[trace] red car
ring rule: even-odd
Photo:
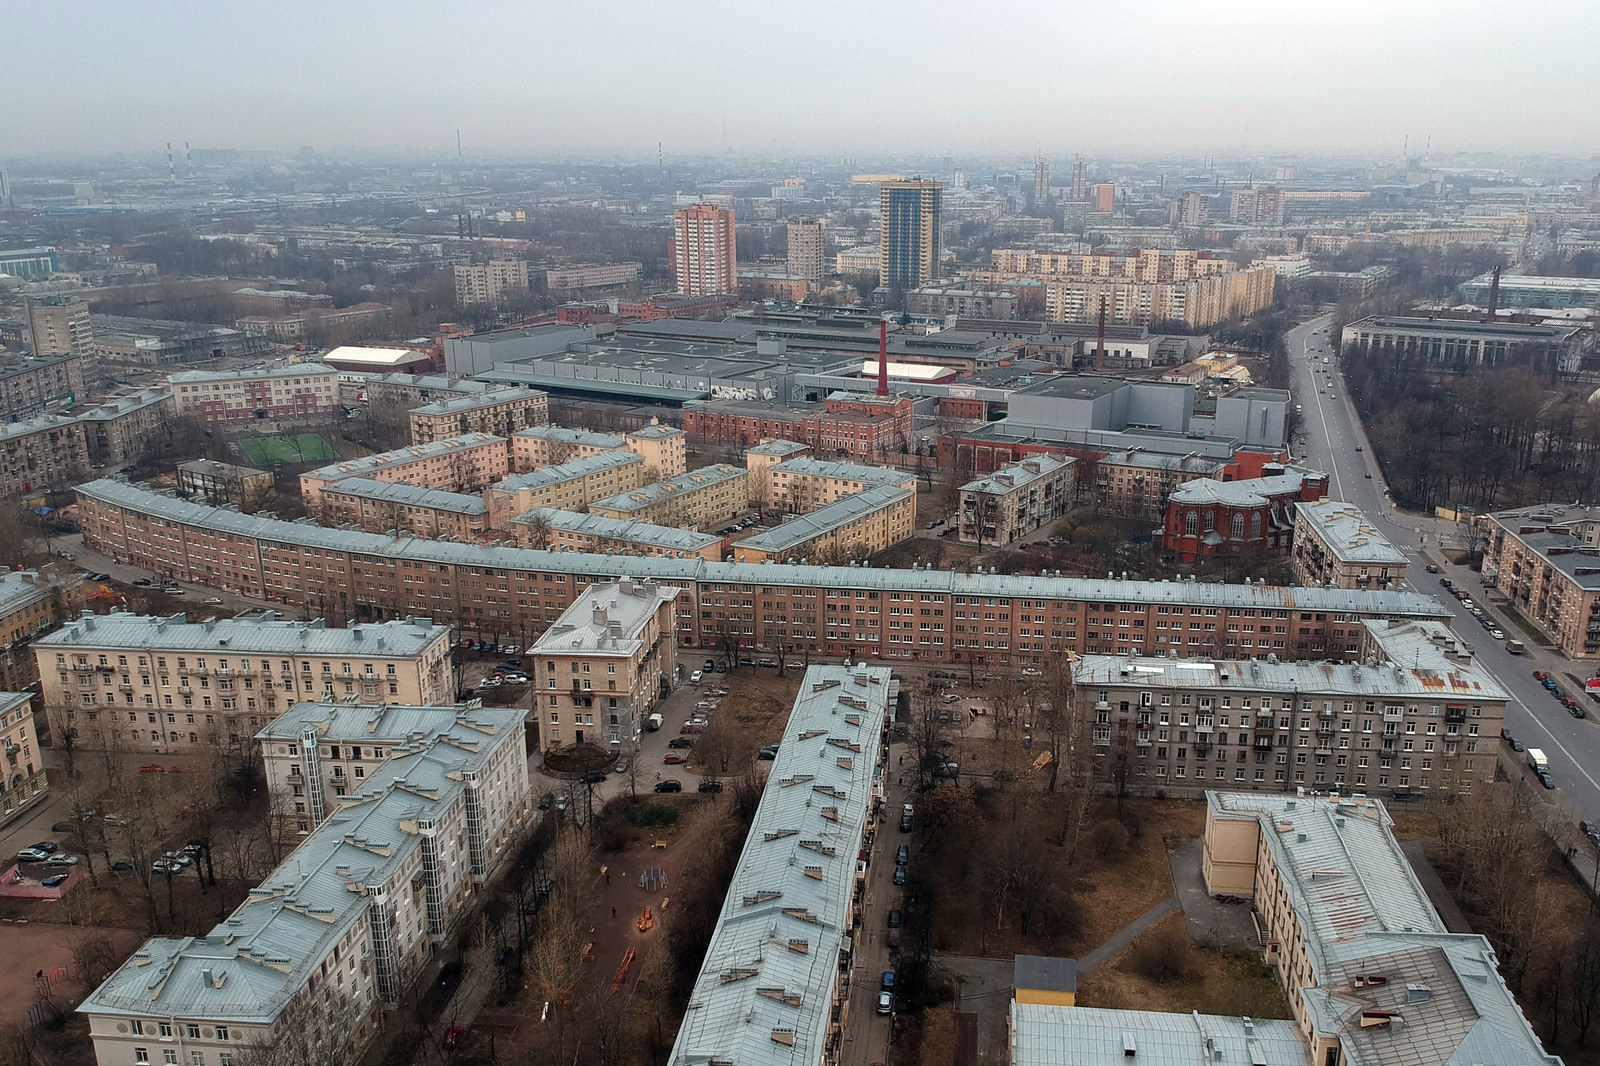
[[[1569,696],[1563,696],[1557,701],[1569,710],[1578,706],[1576,700]]]
[[[1532,675],[1536,681],[1544,682],[1549,676],[1547,672],[1540,670],[1535,670]]]
[[[444,1036],[443,1045],[446,1049],[451,1050],[455,1049],[460,1042],[464,1034],[464,1027],[460,1025],[456,1025],[449,1028]]]
[[[681,754],[677,752],[668,752],[663,759],[664,764],[673,765],[680,765],[686,763],[686,758]]]

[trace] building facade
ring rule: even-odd
[[[916,527],[916,495],[914,490],[881,484],[853,493],[763,532],[756,533],[734,543],[734,560],[743,563],[804,561],[812,565],[838,565],[867,558],[911,536]]]
[[[643,278],[643,264],[636,262],[610,264],[574,265],[546,271],[546,287],[548,291],[557,292],[626,286],[640,283]]]
[[[1074,499],[1074,458],[1040,455],[1007,466],[998,471],[961,486],[957,536],[963,542],[999,547],[1007,545],[1064,515]]]
[[[721,537],[678,528],[549,508],[535,508],[510,520],[519,547],[530,549],[680,558],[696,557],[719,562],[723,556]]]
[[[685,647],[716,647],[719,627],[738,626],[750,646],[766,650],[930,662],[1036,663],[1069,650],[1081,654],[1163,654],[1217,645],[1231,656],[1276,654],[1281,658],[1353,658],[1361,621],[1371,618],[1448,619],[1451,615],[1432,598],[1409,592],[1101,580],[882,568],[761,565],[500,548],[384,536],[239,514],[176,499],[117,481],[99,480],[78,487],[80,518],[87,546],[120,562],[255,599],[351,618],[392,618],[425,613],[470,632],[520,634],[541,632],[587,583],[627,576],[660,580],[687,590],[679,603],[679,643]]]
[[[1194,480],[1219,475],[1225,463],[1197,456],[1180,456],[1131,450],[1108,453],[1095,461],[1095,488],[1097,505],[1101,510],[1118,516],[1159,520],[1166,515],[1169,496],[1180,486]]]
[[[320,364],[299,364],[279,368],[232,371],[188,371],[168,376],[168,386],[176,400],[176,416],[211,422],[286,419],[314,420],[334,417],[339,399],[338,371]]]
[[[36,357],[67,356],[87,357],[93,354],[94,348],[93,332],[87,303],[73,296],[45,296],[27,301],[25,310],[32,353]]]
[[[451,266],[457,306],[497,305],[526,298],[529,290],[528,264],[525,260],[507,259],[496,259],[480,265],[455,265]]]
[[[955,286],[923,285],[906,293],[906,309],[909,314],[932,317],[965,316],[998,319],[1014,319],[1018,314],[1020,299],[1016,293],[1007,291],[974,289]]]
[[[601,433],[552,425],[541,425],[519,431],[511,437],[511,471],[518,473],[524,473],[608,452],[625,450],[626,440],[619,434]]]
[[[1380,353],[1388,359],[1414,358],[1428,365],[1459,372],[1478,367],[1525,365],[1548,372],[1576,373],[1593,341],[1591,332],[1575,326],[1476,321],[1472,319],[1440,319],[1424,317],[1370,316],[1345,325],[1340,336],[1341,350]]]
[[[1484,537],[1483,572],[1523,615],[1539,627],[1570,657],[1600,657],[1600,553],[1600,523],[1583,510],[1557,505],[1543,505],[1486,515],[1477,520]]]
[[[1299,503],[1320,501],[1327,495],[1327,474],[1273,464],[1265,467],[1262,477],[1230,481],[1202,478],[1191,480],[1170,491],[1162,534],[1162,548],[1188,562],[1220,556],[1257,556],[1291,549]]]
[[[320,522],[329,526],[354,525],[369,532],[394,531],[398,534],[431,538],[452,538],[468,542],[481,542],[489,533],[489,507],[482,496],[457,493],[394,482],[384,482],[363,478],[348,478],[329,484],[321,490]]]
[[[88,436],[83,423],[76,418],[43,414],[27,420],[0,425],[0,496],[16,496],[68,485],[84,477],[89,469]]]
[[[738,278],[735,216],[732,210],[704,203],[674,212],[674,235],[670,251],[678,293],[690,295],[738,295]]]
[[[230,916],[203,937],[151,938],[82,1002],[99,1066],[163,1062],[194,1066],[237,1066],[279,1053],[266,1049],[280,1040],[306,1061],[345,1066],[361,1060],[390,1012],[450,939],[492,871],[520,844],[520,830],[533,815],[525,752],[523,709],[442,706],[358,707],[302,704],[259,737],[272,780],[285,786],[273,803],[303,817],[307,835]],[[339,795],[335,769],[371,769]]]
[[[410,412],[410,434],[413,445],[471,433],[483,433],[509,438],[522,429],[548,423],[548,394],[539,390],[514,387],[454,397],[414,408]]]
[[[112,613],[103,617],[87,613],[33,642],[45,707],[68,728],[77,729],[81,747],[164,753],[235,744],[250,737],[277,714],[303,700],[420,703],[449,702],[455,695],[449,660],[451,630],[426,618],[352,625],[344,629],[265,618],[212,620],[193,624],[181,613],[170,618]]]
[[[917,478],[915,473],[892,468],[843,463],[802,457],[752,469],[747,454],[747,469],[750,469],[751,491],[759,494],[764,481],[764,497],[752,501],[766,508],[802,515],[832,504],[843,498],[876,487],[893,487],[915,491]]]
[[[879,285],[912,290],[939,277],[942,257],[941,228],[942,220],[942,183],[929,180],[901,180],[883,181],[880,186],[879,243]]]
[[[1337,501],[1297,503],[1292,554],[1295,582],[1304,585],[1328,585],[1344,588],[1373,588],[1396,587],[1406,579],[1407,559],[1354,505]]]
[[[34,637],[53,628],[64,608],[63,597],[35,570],[0,571],[0,690],[18,692],[29,689],[40,680],[31,646]]]
[[[679,588],[625,578],[615,583],[590,585],[526,653],[534,686],[541,751],[585,743],[621,748],[638,744],[648,710],[668,693],[675,674],[675,604]]]
[[[34,694],[29,692],[0,691],[0,741],[4,746],[4,762],[0,764],[0,824],[8,823],[37,804],[47,794],[48,780],[35,728],[33,709]]]
[[[1425,795],[1464,792],[1493,780],[1507,693],[1448,629],[1438,623],[1372,623],[1352,628],[1341,642],[1355,661],[1340,663],[1211,659],[1216,634],[1204,634],[1202,644],[1185,659],[1087,656],[1074,665],[1081,717],[1092,741],[1095,778],[1135,786],[1198,790],[1213,787],[1280,792],[1293,788]]]
[[[474,492],[505,477],[508,469],[509,443],[503,438],[482,433],[472,433],[335,463],[301,475],[299,481],[302,497],[308,510],[319,507],[321,488],[338,481],[356,477],[456,492]]]
[[[50,356],[0,358],[0,411],[8,421],[40,413],[55,405],[66,405],[87,396],[82,358],[74,353]]]
[[[590,513],[621,520],[632,520],[705,532],[717,528],[742,515],[748,510],[745,469],[722,464],[702,468],[590,502]]]
[[[1261,226],[1281,226],[1284,222],[1285,198],[1282,190],[1274,186],[1237,188],[1231,194],[1229,207],[1230,221],[1246,225]]]
[[[828,266],[825,254],[825,225],[822,219],[809,216],[803,216],[787,221],[787,270],[789,275],[813,282],[821,281],[828,274]]]
[[[160,389],[146,389],[135,393],[110,398],[98,406],[78,416],[83,427],[90,464],[95,467],[123,465],[154,449],[159,449],[168,440],[170,420],[175,409],[174,397],[170,392]]]
[[[198,497],[214,506],[232,504],[249,514],[262,501],[270,498],[274,494],[275,478],[271,472],[207,459],[201,459],[180,463],[177,468],[179,494],[188,498]]]
[[[607,452],[509,477],[495,483],[485,494],[490,510],[491,528],[510,531],[512,519],[537,507],[576,511],[645,484],[643,459],[632,452]]]

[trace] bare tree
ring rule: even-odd
[[[241,1042],[234,1056],[236,1066],[324,1066],[347,1062],[359,1015],[347,993],[314,976],[286,1006],[270,1031],[270,1041]]]

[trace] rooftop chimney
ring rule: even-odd
[[[1105,363],[1105,332],[1108,297],[1102,295],[1099,308],[1096,355],[1096,369],[1104,369]]]
[[[880,319],[880,329],[878,367],[878,379],[876,393],[877,398],[885,398],[889,397],[887,362],[887,320]]]

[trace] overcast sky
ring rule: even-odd
[[[472,152],[525,155],[565,152],[690,153],[720,150],[724,118],[734,151],[847,153],[1031,151],[1348,149],[1398,154],[1402,140],[1432,138],[1434,150],[1552,148],[1584,153],[1600,147],[1600,78],[1595,67],[1600,1],[1566,0],[1532,3],[1444,0],[961,0],[789,0],[510,2],[419,0],[207,0],[14,0],[0,5],[0,25],[8,42],[0,101],[0,156],[159,149],[167,140],[203,147],[348,149],[454,147],[456,128]]]

